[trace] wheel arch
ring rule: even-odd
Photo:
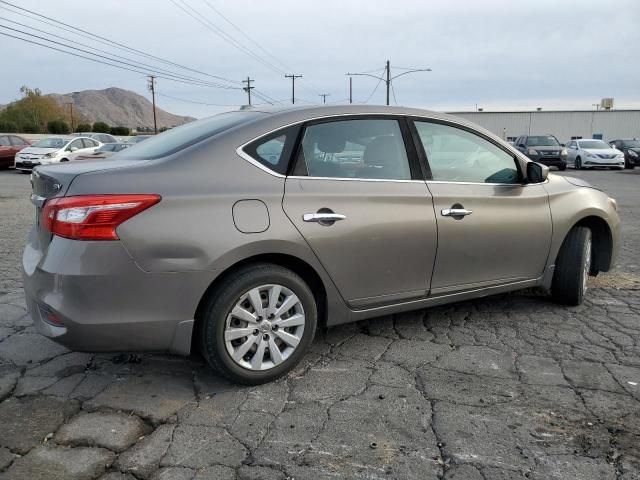
[[[611,267],[613,252],[613,235],[610,227],[606,220],[599,216],[595,215],[590,215],[580,219],[571,226],[564,235],[562,245],[565,241],[570,231],[577,226],[584,226],[590,229],[592,234],[592,241],[594,244],[592,251],[592,265],[591,270],[595,273],[608,271]],[[559,250],[556,254],[556,260]]]
[[[236,271],[249,265],[264,263],[274,264],[288,269],[294,272],[302,278],[309,286],[315,298],[318,311],[318,327],[323,327],[327,325],[328,305],[327,290],[321,277],[315,269],[307,262],[293,255],[282,253],[265,253],[254,255],[243,259],[229,266],[213,280],[202,295],[197,307],[194,318],[195,320],[191,342],[192,351],[197,351],[197,338],[199,334],[202,317],[202,311],[208,298],[215,290],[219,284]]]

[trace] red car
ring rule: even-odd
[[[22,137],[10,134],[12,135],[0,135],[0,168],[8,168],[14,166],[14,159],[17,152],[32,144],[30,141]]]

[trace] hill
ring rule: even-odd
[[[64,94],[49,94],[62,103],[73,103],[77,120],[81,119],[91,123],[101,121],[113,126],[125,126],[130,128],[145,127],[153,127],[153,114],[151,101],[135,92],[114,87],[101,90],[88,90]],[[156,107],[158,128],[178,126],[196,119],[192,117],[175,115]]]

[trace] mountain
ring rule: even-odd
[[[101,120],[111,126],[125,126],[130,128],[145,127],[153,127],[153,119],[152,104],[150,100],[132,91],[113,87],[102,90],[88,90],[64,94],[50,94],[61,103],[73,103],[77,123],[84,122],[93,123]],[[158,128],[178,126],[196,119],[192,117],[175,115],[156,107]]]

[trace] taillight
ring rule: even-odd
[[[111,195],[89,195],[55,198],[47,201],[44,206],[42,223],[52,234],[71,239],[80,240],[119,240],[115,229],[124,222],[137,214],[159,202],[162,198],[158,195],[144,194],[115,194]]]

